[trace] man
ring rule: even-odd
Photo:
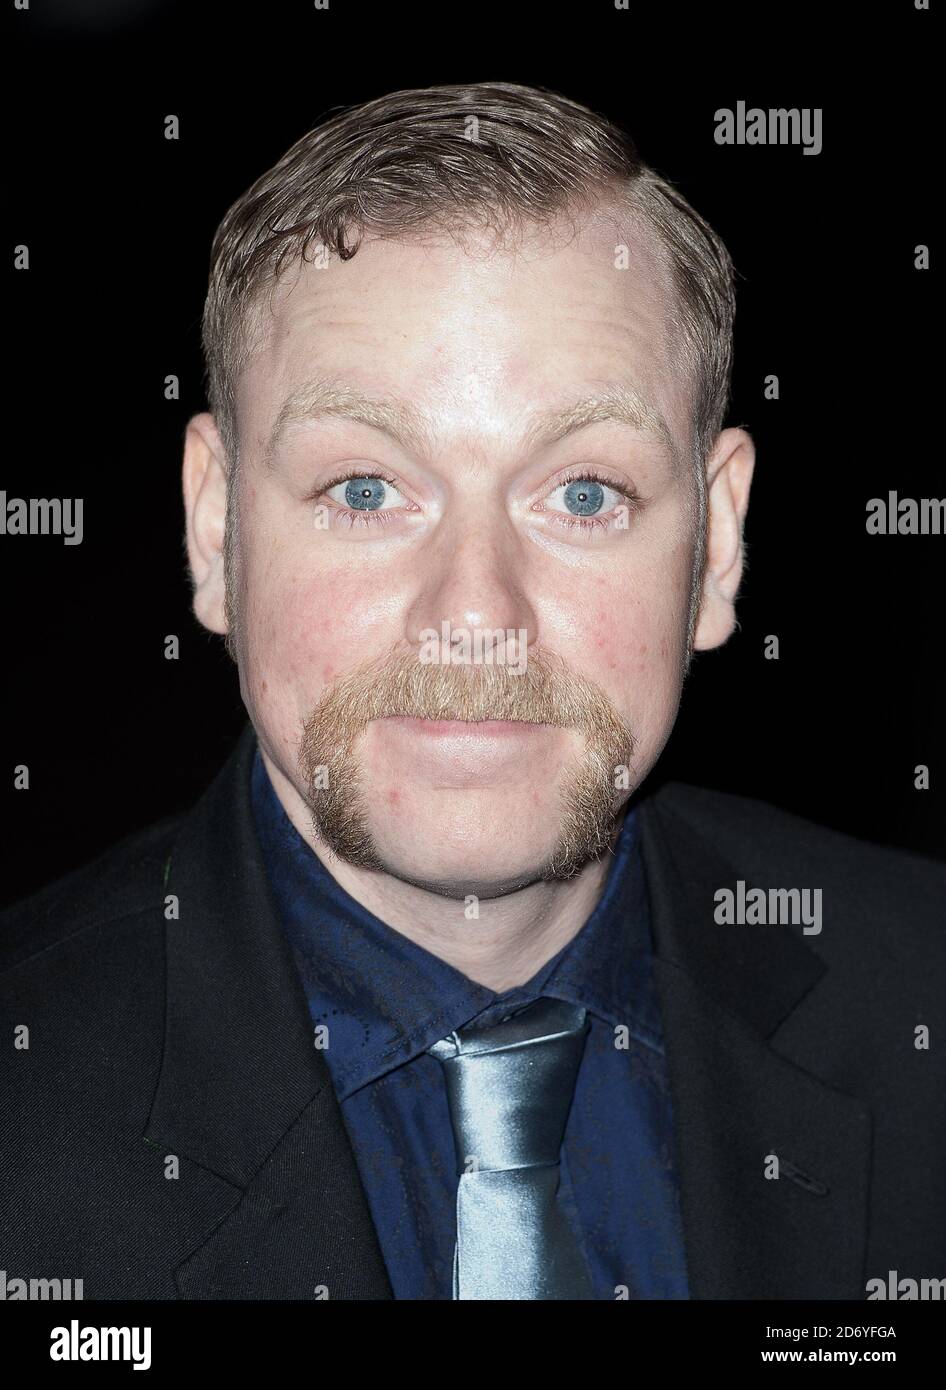
[[[943,871],[921,859],[859,843],[753,801],[648,779],[672,728],[691,654],[720,646],[732,634],[754,451],[745,430],[726,427],[733,307],[731,263],[720,239],[608,121],[550,91],[488,83],[400,92],[337,115],[298,142],[227,214],[215,240],[204,327],[211,409],[187,425],[183,480],[195,614],[234,656],[250,722],[234,754],[195,810],[137,836],[3,917],[6,1120],[1,1258],[9,1275],[83,1278],[85,1298],[500,1299],[867,1298],[871,1278],[943,1274],[941,1033]]]

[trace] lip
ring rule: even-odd
[[[381,722],[401,727],[423,738],[522,738],[544,731],[549,726],[523,721],[489,720],[483,721],[435,720],[402,716],[391,716]]]

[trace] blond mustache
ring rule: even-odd
[[[413,653],[393,652],[339,678],[305,723],[303,743],[311,747],[315,739],[324,750],[327,735],[335,745],[347,748],[370,721],[393,717],[476,722],[499,720],[577,729],[587,734],[600,749],[613,753],[616,765],[629,761],[635,741],[630,729],[594,683],[573,672],[554,654],[535,650],[520,675],[494,664],[462,664],[442,666],[420,662]]]

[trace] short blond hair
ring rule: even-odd
[[[394,239],[433,227],[451,231],[475,219],[498,230],[515,222],[547,223],[563,212],[618,194],[654,230],[679,298],[675,310],[695,377],[693,426],[702,457],[722,427],[729,401],[734,307],[733,268],[722,241],[673,186],[642,162],[629,135],[608,118],[548,89],[487,81],[398,91],[332,115],[296,142],[227,212],[214,238],[202,329],[209,402],[229,453],[236,453],[235,384],[249,347],[248,318],[268,285],[272,289],[285,269],[323,247],[345,261],[355,254],[365,232]]]

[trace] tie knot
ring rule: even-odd
[[[560,1000],[544,998],[491,1026],[472,1024],[457,1030],[429,1050],[443,1064],[457,1150],[458,1172],[495,1171],[557,1164],[589,1023],[584,1009]]]

